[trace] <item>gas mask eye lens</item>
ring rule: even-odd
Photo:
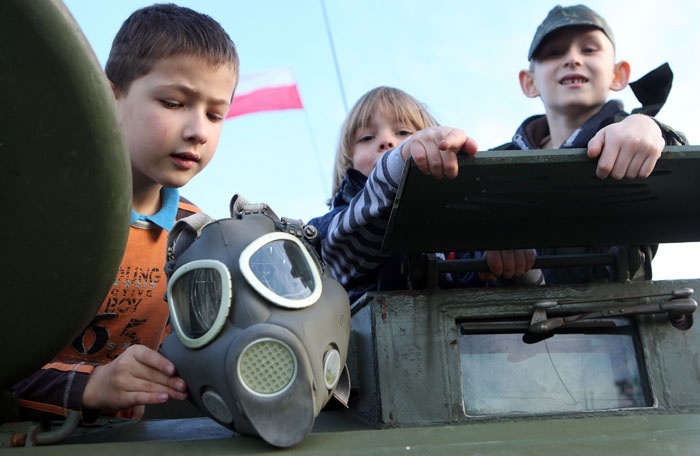
[[[185,345],[192,348],[200,347],[211,341],[220,331],[228,314],[231,298],[231,282],[229,270],[224,264],[216,260],[198,260],[186,264],[176,270],[168,284],[168,301],[173,325],[178,336]]]
[[[271,291],[285,298],[294,299],[302,299],[312,295],[314,284],[312,273],[309,265],[296,245],[288,240],[280,240],[275,242],[270,242],[252,254],[249,261],[250,268],[257,279]]]
[[[295,237],[287,233],[276,232],[261,236],[245,248],[240,257],[240,266],[242,274],[255,290],[268,300],[280,306],[290,308],[302,308],[311,305],[318,300],[321,294],[321,281],[318,269],[303,244]]]
[[[183,275],[173,287],[175,302],[189,303],[190,319],[188,320],[190,324],[188,331],[192,337],[200,337],[208,331],[213,325],[221,303],[221,278],[216,270],[209,268],[202,268],[190,271]]]

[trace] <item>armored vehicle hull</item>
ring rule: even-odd
[[[620,208],[597,215],[595,205],[587,205],[584,212],[559,211],[561,218],[551,217],[551,204],[567,208],[560,192],[548,191],[542,173],[517,172],[537,165],[551,175],[576,168],[563,180],[573,182],[589,164],[581,150],[558,155],[552,151],[509,157],[488,154],[461,164],[463,180],[450,183],[451,189],[427,186],[409,165],[385,243],[389,253],[403,249],[422,258],[412,264],[413,279],[423,287],[410,291],[368,293],[353,304],[348,364],[352,386],[349,408],[330,403],[318,416],[311,434],[285,454],[460,454],[683,455],[700,453],[700,330],[692,323],[700,279],[664,281],[632,280],[633,258],[622,248],[594,258],[592,262],[615,270],[611,283],[440,290],[435,275],[481,265],[449,265],[420,255],[442,249],[516,247],[544,241],[561,245],[671,242],[699,240],[696,174],[698,147],[667,150],[659,163],[657,175],[644,183],[599,186],[593,178],[585,185],[599,196],[623,191]],[[15,454],[185,454],[279,454],[280,450],[255,437],[236,435],[185,402],[150,408],[141,422],[105,417],[92,427],[77,426],[77,415],[53,424],[17,420],[17,402],[6,388],[47,361],[81,329],[110,285],[123,248],[130,204],[128,163],[106,81],[86,41],[60,0],[10,0],[1,3],[0,88],[13,94],[0,122],[0,149],[29,157],[20,167],[5,167],[3,206],[30,208],[16,219],[34,218],[35,223],[24,226],[4,224],[2,242],[6,268],[2,271],[7,290],[37,291],[34,295],[8,293],[0,305],[0,339],[7,355],[0,374],[0,446]],[[504,182],[528,185],[526,178],[537,176],[538,204],[529,203],[507,213],[520,219],[506,221],[504,214],[468,200],[469,195],[484,195],[482,171],[493,177],[495,168],[507,170]],[[476,215],[474,238],[486,244],[457,245],[464,238],[449,230]],[[428,224],[411,216],[422,205],[421,194],[435,203],[457,197],[440,205]],[[518,237],[491,229],[519,221],[540,225]],[[490,199],[493,208],[513,207],[522,189]],[[64,121],[74,121],[73,127],[49,122],[41,115],[60,103]],[[44,61],[65,83],[63,92],[46,83]],[[571,238],[535,237],[563,225],[570,228]],[[604,230],[574,230],[579,224],[612,223]],[[61,292],[71,293],[75,305],[66,316],[55,316],[70,301]],[[636,195],[653,211],[635,216]],[[32,53],[34,64],[23,67],[18,48]],[[17,106],[35,106],[26,119],[14,116]],[[29,125],[20,137],[37,139],[17,145],[15,127]],[[76,284],[95,283],[82,293],[75,294]],[[422,235],[420,243],[409,236],[413,231]],[[47,262],[46,251],[60,251]],[[75,271],[88,272],[88,276],[76,279]],[[622,232],[632,219],[634,231]],[[563,267],[582,258],[566,258]],[[68,203],[79,198],[78,209]],[[40,101],[27,103],[34,94]],[[559,261],[549,258],[546,267]]]

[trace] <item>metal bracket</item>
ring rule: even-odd
[[[582,320],[614,317],[628,315],[667,313],[671,325],[680,330],[687,330],[693,325],[693,315],[698,306],[696,301],[691,297],[695,291],[691,288],[682,288],[672,292],[669,299],[664,299],[654,303],[643,304],[628,306],[610,307],[605,309],[595,308],[588,312],[568,316],[554,317],[548,317],[547,311],[559,306],[556,301],[543,301],[535,303],[533,307],[533,312],[529,328],[526,331],[525,341],[531,343],[551,336],[555,330]],[[645,297],[634,297],[637,299]]]

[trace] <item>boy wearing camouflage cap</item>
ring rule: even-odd
[[[523,93],[530,98],[541,97],[546,114],[528,117],[518,129],[511,142],[495,149],[530,149],[586,148],[589,158],[598,158],[596,173],[599,178],[611,177],[615,179],[645,177],[651,174],[665,145],[686,145],[685,136],[652,118],[664,103],[671,87],[672,73],[666,64],[630,85],[643,107],[628,115],[619,100],[607,100],[610,92],[624,89],[629,84],[630,66],[626,61],[615,62],[614,38],[611,28],[601,16],[583,4],[565,7],[557,6],[551,10],[536,31],[528,54],[529,68],[518,73]],[[547,283],[577,283],[610,279],[611,274],[605,266],[544,270]],[[650,277],[651,272],[650,262],[658,246],[643,246],[636,250],[642,264],[630,278]],[[538,249],[539,255],[606,251],[608,247],[582,247],[567,249]]]
[[[677,145],[686,144],[683,135],[645,115],[639,114],[628,115],[619,100],[606,101],[610,91],[620,91],[629,84],[630,66],[626,61],[615,62],[614,38],[611,28],[601,16],[584,5],[558,6],[552,9],[536,31],[528,55],[529,69],[520,71],[519,78],[523,93],[530,98],[540,97],[544,105],[545,115],[534,116],[525,120],[511,141],[497,149],[532,149],[587,148],[589,157],[598,158],[597,173],[599,178],[612,177],[616,179],[649,176],[665,145]]]

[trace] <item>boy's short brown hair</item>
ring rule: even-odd
[[[220,24],[209,16],[175,4],[155,4],[135,11],[126,19],[115,36],[105,69],[108,79],[119,89],[127,93],[134,80],[149,73],[157,60],[179,55],[193,55],[205,58],[214,66],[231,64],[237,76],[239,69],[239,60],[235,45]]]

